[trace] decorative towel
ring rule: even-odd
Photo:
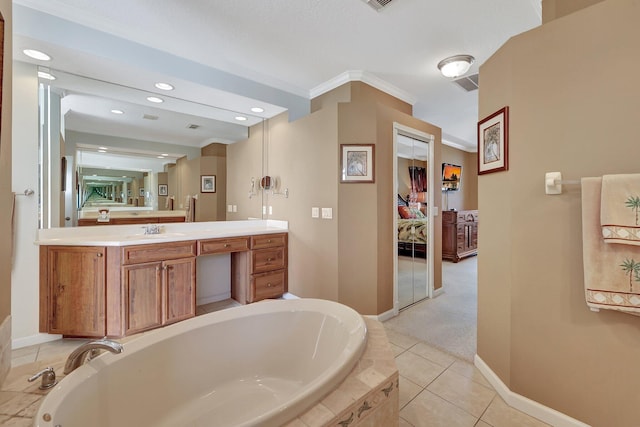
[[[640,174],[621,174],[617,175],[603,175],[602,180],[601,209],[600,218],[602,229],[602,235],[607,243],[619,243],[631,245],[640,245]]]
[[[583,257],[585,292],[587,305],[593,309],[611,309],[627,312],[631,314],[640,315],[640,246],[606,244],[600,233],[600,222],[602,178],[582,178],[582,217],[583,239]]]

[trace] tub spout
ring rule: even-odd
[[[85,362],[85,360],[88,353],[92,359],[96,355],[99,350],[106,350],[112,353],[122,353],[123,347],[120,343],[103,338],[104,339],[89,342],[82,345],[73,351],[69,356],[65,364],[64,373],[65,375],[71,373]]]

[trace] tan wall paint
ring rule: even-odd
[[[479,265],[478,354],[513,391],[594,426],[635,426],[640,418],[640,396],[636,379],[640,377],[640,317],[604,310],[599,313],[589,311],[584,300],[581,227],[580,189],[570,185],[561,196],[545,196],[542,183],[545,172],[559,170],[569,179],[613,173],[638,173],[637,118],[640,107],[640,89],[620,77],[621,63],[635,70],[640,64],[640,58],[628,54],[640,50],[640,3],[636,0],[613,0],[600,3],[513,38],[481,67],[479,116],[486,116],[505,105],[510,107],[510,171],[479,177],[479,207],[482,217],[479,234]]]
[[[227,147],[227,204],[238,206],[236,213],[226,213],[226,220],[245,220],[249,218],[262,218],[262,196],[259,185],[263,167],[263,140],[264,134],[263,125],[259,124],[250,128],[249,139],[231,144]],[[249,197],[252,178],[255,183],[255,194]],[[287,116],[284,112],[285,121]]]
[[[12,199],[11,175],[12,121],[12,2],[8,0],[0,0],[0,10],[5,20],[3,57],[2,106],[0,126],[0,200],[4,201],[0,205],[0,235],[5,237],[0,245],[0,325],[6,325],[10,323],[8,319],[11,313],[11,283],[12,231],[11,221]],[[9,365],[4,362],[11,346],[10,333],[3,333],[0,345],[0,384],[2,384],[8,372]]]
[[[444,198],[448,196],[448,208],[459,210],[472,210],[478,208],[478,192],[477,187],[478,183],[477,166],[477,153],[470,153],[446,145],[442,145],[442,163],[449,163],[462,166],[462,181],[460,187],[460,191],[453,192],[449,192],[447,196],[443,192],[443,209],[447,207]],[[441,163],[436,166],[441,172]]]
[[[584,8],[603,1],[604,0],[542,0],[542,24],[546,23],[558,18],[568,15]]]

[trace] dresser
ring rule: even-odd
[[[442,224],[442,258],[456,263],[463,258],[477,254],[478,210],[465,210],[463,211],[443,211]]]

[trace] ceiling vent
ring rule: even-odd
[[[189,129],[195,130],[201,127],[200,125],[194,124],[188,124],[186,127]]]
[[[377,11],[379,11],[393,1],[394,0],[363,0],[367,3],[373,8]]]
[[[148,114],[144,114],[143,117],[143,119],[152,120],[158,120],[159,117],[155,115]]]
[[[454,83],[458,85],[464,89],[468,92],[473,91],[478,89],[479,85],[479,76],[478,73],[467,76],[461,78],[453,80]]]

